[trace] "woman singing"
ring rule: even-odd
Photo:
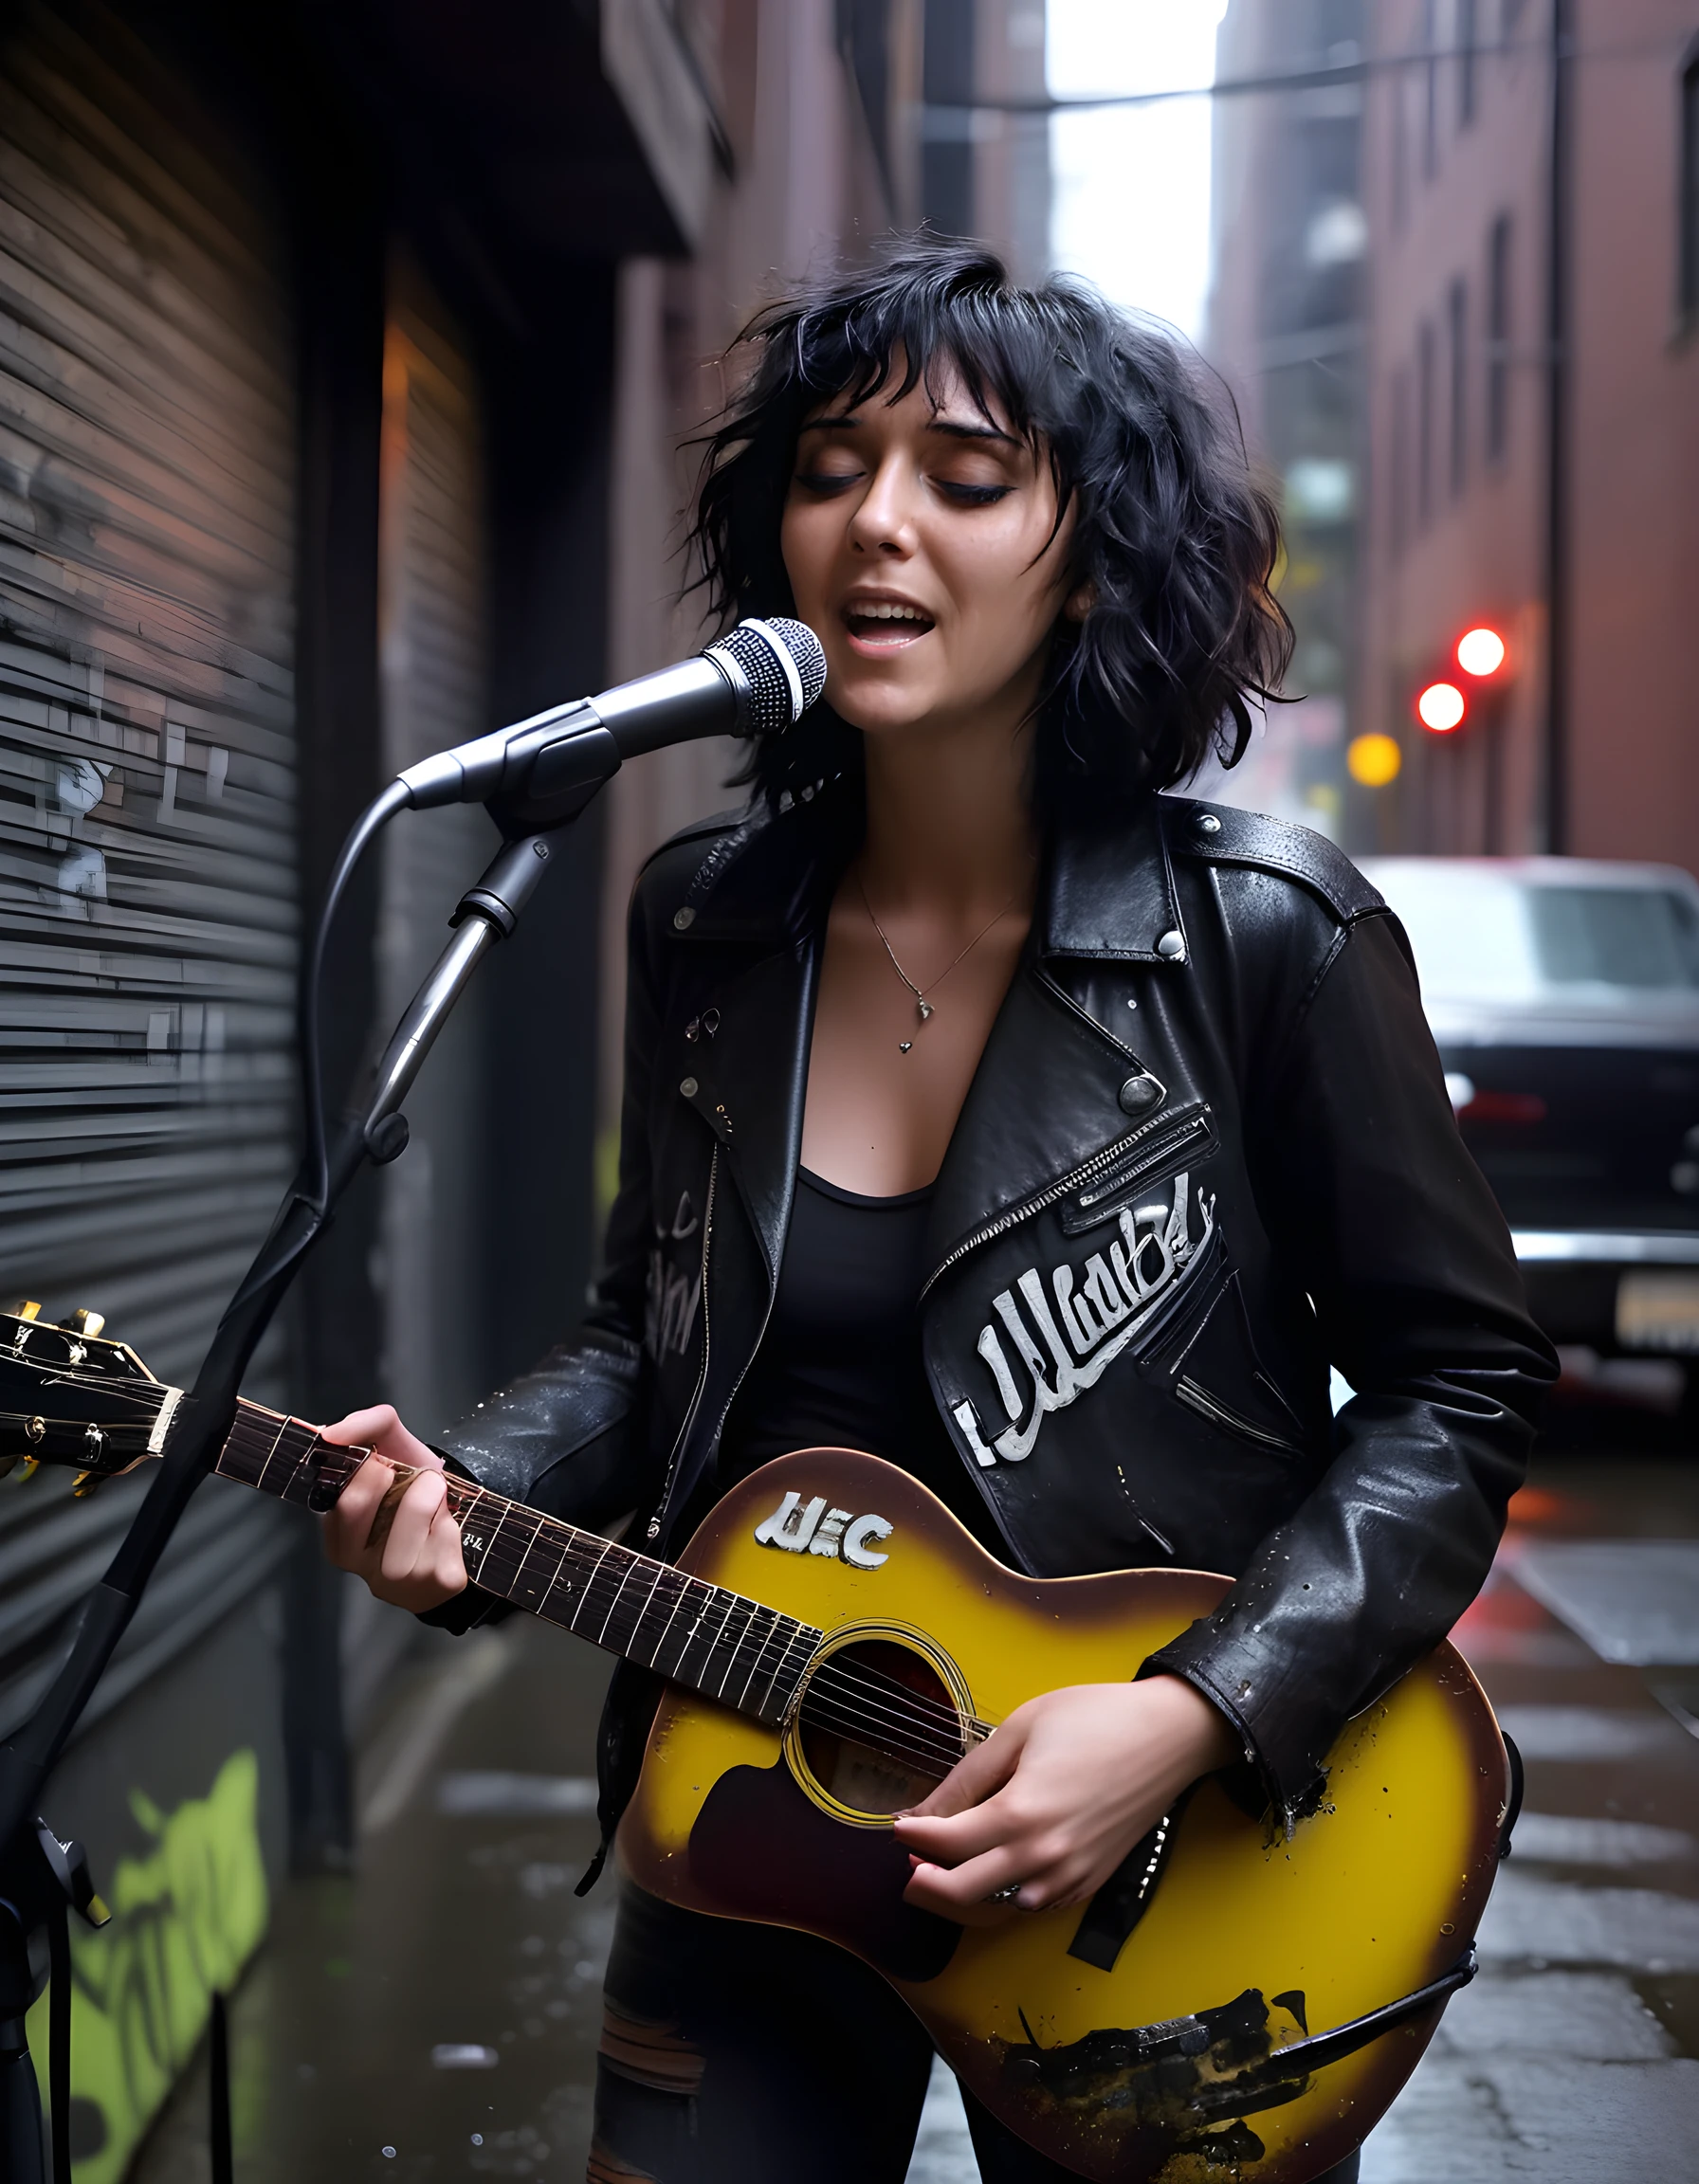
[[[1486,1578],[1554,1357],[1526,1318],[1507,1228],[1458,1138],[1400,929],[1345,858],[1304,829],[1169,795],[1215,750],[1236,758],[1290,648],[1271,587],[1278,531],[1220,395],[1174,339],[1069,281],[1023,291],[980,249],[922,241],[764,313],[744,339],[751,367],[707,447],[693,538],[717,613],[798,615],[825,644],[829,702],[752,757],[748,808],[685,831],[650,859],[632,900],[620,1181],[596,1301],[583,1327],[447,1439],[448,1461],[489,1486],[669,1556],[726,1486],[793,1447],[860,1447],[914,1473],[1006,1564],[1046,1577],[1165,1564],[1233,1576],[1222,1605],[1119,1684],[1058,1689],[1021,1707],[896,1829],[915,1860],[908,1901],[949,1918],[996,1897],[1029,1910],[1088,1899],[1189,1783],[1225,1767],[1288,1822],[1314,1805],[1325,1755],[1348,1718],[1443,1638]],[[932,2056],[924,2031],[875,1974],[817,1939],[677,1910],[626,1886],[609,1969],[592,2177],[678,2184],[899,2184],[911,2151]],[[1149,1281],[1171,1291],[1142,1346],[1118,1347],[1048,1380],[1013,1300],[1046,1293],[1092,1222],[1133,1205],[1160,1238]],[[368,1465],[326,1521],[331,1554],[383,1599],[465,1629],[491,1605],[467,1580],[439,1476],[415,1482],[380,1546],[368,1543],[384,1476]],[[603,1726],[603,1824],[611,1832],[636,1774],[656,1685],[622,1665]],[[968,2100],[982,2175],[1022,2181],[1063,2175]],[[356,1412],[333,1435],[441,1471],[388,1409]],[[1330,1362],[1357,1393],[1333,1416]]]

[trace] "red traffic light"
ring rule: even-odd
[[[1455,647],[1455,662],[1463,672],[1478,680],[1486,680],[1497,674],[1504,666],[1507,654],[1507,646],[1502,634],[1489,624],[1470,628],[1459,639]]]
[[[1461,690],[1452,682],[1439,681],[1425,686],[1416,699],[1416,711],[1422,725],[1434,734],[1444,735],[1452,732],[1462,723],[1468,710],[1467,701]]]

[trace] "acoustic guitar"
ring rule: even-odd
[[[910,1865],[889,1826],[1021,1702],[1062,1685],[1121,1679],[1221,1599],[1227,1578],[1170,1569],[1034,1580],[996,1562],[924,1487],[885,1462],[843,1448],[809,1448],[772,1461],[726,1494],[672,1566],[450,1477],[468,1574],[482,1588],[662,1675],[667,1686],[616,1843],[622,1866],[642,1887],[694,1911],[802,1928],[853,1952],[880,1972],[916,2013],[959,2078],[1012,2129],[1062,2166],[1107,2184],[1303,2184],[1344,2157],[1379,2120],[1420,2058],[1448,1995],[1473,1975],[1472,1940],[1499,1860],[1511,1793],[1507,1751],[1485,1696],[1458,1653],[1444,1645],[1349,1724],[1329,1755],[1323,1802],[1286,1831],[1227,1775],[1206,1778],[1144,1839],[1090,1902],[966,1927],[903,1902]],[[88,1315],[56,1325],[0,1314],[0,1465],[73,1464],[81,1492],[163,1451],[180,1398]],[[330,1507],[367,1452],[325,1445],[312,1425],[243,1401],[216,1466],[221,1475],[320,1512]],[[416,1474],[397,1465],[386,1509]]]

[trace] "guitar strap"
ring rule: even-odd
[[[1112,1971],[1123,1948],[1148,1907],[1170,1855],[1179,1821],[1191,1794],[1189,1788],[1137,1844],[1088,1902],[1067,1954],[1104,1972]]]

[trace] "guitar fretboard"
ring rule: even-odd
[[[594,1644],[772,1725],[783,1720],[823,1632],[761,1605],[451,1475],[448,1484],[449,1506],[460,1526],[466,1566],[472,1582]],[[326,1444],[310,1424],[244,1401],[217,1465],[220,1474],[290,1502],[322,1511],[331,1507],[369,1451]]]

